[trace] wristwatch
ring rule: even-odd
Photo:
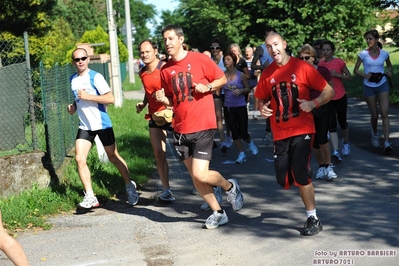
[[[210,92],[211,90],[212,92],[212,84],[207,84],[207,86]]]

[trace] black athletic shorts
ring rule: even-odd
[[[214,140],[214,136],[217,129],[211,129],[188,134],[180,134],[175,132],[173,135],[174,139],[174,145],[178,154],[180,161],[183,161],[191,156],[194,158],[199,159],[206,160],[210,161],[212,157],[212,152]]]
[[[97,134],[98,135],[104,147],[105,146],[109,146],[114,144],[115,142],[115,138],[113,129],[112,127],[106,129],[94,131],[88,130],[84,130],[79,128],[77,134],[76,139],[84,139],[90,141],[92,144]]]
[[[308,170],[310,166],[312,146],[314,137],[313,134],[306,134],[275,141],[274,142],[274,161],[277,183],[287,190],[291,185],[300,186],[311,184],[311,178],[308,174]]]

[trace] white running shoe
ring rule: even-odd
[[[337,178],[337,176],[333,169],[334,166],[331,162],[326,169],[327,176],[328,180],[331,180]]]
[[[249,144],[248,145],[249,148],[253,155],[257,155],[258,153],[258,149],[252,140],[251,140]]]
[[[236,161],[235,160],[236,164],[241,164],[246,162],[246,156],[244,152],[240,152]]]
[[[136,183],[133,181],[130,182],[134,185],[132,187],[126,188],[127,195],[128,199],[127,203],[132,206],[136,205],[138,203],[139,197],[139,196],[136,189],[137,187]]]
[[[378,147],[380,146],[380,142],[378,133],[374,134],[373,129],[371,132],[371,142],[374,147]]]
[[[229,182],[233,185],[230,191],[226,191],[226,192],[228,196],[227,197],[228,201],[232,204],[232,208],[236,211],[240,210],[242,207],[244,203],[244,198],[242,193],[240,190],[239,185],[236,179],[228,179]]]
[[[218,227],[227,223],[228,222],[228,218],[227,215],[223,209],[223,213],[219,213],[216,211],[215,211],[208,217],[206,221],[203,225],[202,228],[207,229],[214,229]]]
[[[86,195],[86,192],[84,192],[85,195],[83,201],[78,204],[77,207],[77,208],[82,209],[89,209],[100,206],[100,205],[96,197],[94,196],[90,196]]]
[[[349,141],[346,143],[345,144],[343,138],[342,140],[343,147],[342,149],[342,153],[344,156],[348,156],[350,153],[350,143]]]
[[[217,186],[213,187],[213,188],[216,199],[220,206],[221,203],[222,205],[223,199],[221,192],[221,188],[220,186]],[[209,205],[206,202],[202,204],[200,208],[202,209],[200,210],[206,211],[211,209]]]
[[[332,155],[332,159],[335,160],[336,163],[341,163],[342,161],[342,159],[338,151],[336,150],[335,149]]]
[[[321,179],[325,178],[327,174],[326,167],[322,167],[324,166],[320,167],[319,168],[316,174],[316,179]]]

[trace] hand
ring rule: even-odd
[[[76,108],[74,104],[69,104],[67,107],[67,109],[68,113],[72,115],[73,114],[75,113],[76,109]]]
[[[232,92],[232,93],[234,96],[238,96],[244,91],[242,89],[234,89]]]
[[[77,95],[79,99],[84,100],[88,100],[88,95],[90,94],[86,94],[88,93],[84,90],[86,89],[81,89],[80,91],[79,89]]]
[[[154,97],[157,102],[162,102],[163,104],[165,97],[165,93],[163,88],[159,90],[158,89],[155,93],[154,92],[152,96]]]
[[[194,87],[195,86],[194,90],[196,91],[194,92],[200,93],[204,93],[209,92],[209,90],[208,86],[200,83],[201,84],[193,83]]]
[[[139,113],[145,108],[146,105],[142,102],[140,102],[136,104],[136,113],[140,114]]]
[[[269,101],[265,103],[263,101],[259,101],[258,104],[258,108],[259,106],[260,113],[262,116],[267,118],[273,115],[273,110],[269,108],[268,108],[270,104],[270,101]]]
[[[298,99],[296,100],[300,103],[299,106],[301,109],[303,111],[307,113],[311,112],[315,107],[315,105],[312,101],[308,101],[303,99]]]

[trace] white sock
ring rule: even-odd
[[[94,197],[94,193],[92,189],[91,191],[86,191],[86,196],[90,197]]]
[[[315,219],[318,219],[316,213],[316,209],[314,209],[310,211],[306,210],[307,218],[311,217],[309,216],[314,216]]]

